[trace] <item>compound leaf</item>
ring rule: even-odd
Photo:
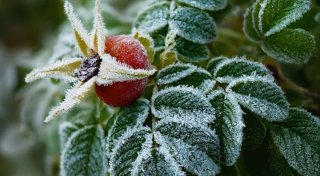
[[[254,77],[250,76],[252,77],[247,77],[238,79],[231,82],[226,89],[229,92],[233,93],[237,99],[240,104],[256,114],[269,121],[281,121],[287,118],[289,106],[287,101],[280,87],[275,84],[275,83],[268,79],[258,77]]]
[[[216,25],[212,18],[206,13],[202,11],[191,8],[185,7],[178,7],[174,12],[172,15],[171,19],[169,21],[169,25],[170,29],[176,32],[181,37],[192,42],[200,44],[207,44],[212,42],[216,37]]]

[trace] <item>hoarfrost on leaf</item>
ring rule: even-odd
[[[141,163],[144,158],[148,158],[151,154],[152,140],[152,134],[150,129],[146,127],[142,127],[140,128],[136,128],[126,132],[119,139],[112,150],[110,157],[110,174],[119,176],[126,175],[132,175],[134,170],[136,172],[138,167]]]
[[[311,0],[263,0],[261,3],[261,8],[259,12],[259,26],[260,32],[264,33],[266,35],[264,36],[269,36],[278,32],[282,30],[288,26],[290,24],[301,18],[306,12],[310,10],[311,6]]]
[[[192,121],[199,124],[207,124],[211,122],[215,119],[214,110],[209,102],[199,90],[189,87],[182,87],[173,87],[162,90],[157,93],[152,97],[151,108],[153,114],[160,119],[177,119],[185,121]]]
[[[178,54],[178,59],[182,61],[183,62],[196,63],[208,60],[210,52],[208,47],[205,45],[194,43],[189,41],[182,38],[178,38],[177,40],[176,38],[175,49]]]
[[[274,124],[271,129],[271,135],[275,143],[284,157],[285,157],[290,166],[298,171],[301,175],[312,176],[320,174],[320,122],[318,118],[305,111],[305,110],[294,108],[290,110],[288,119],[282,122]]]
[[[262,50],[272,57],[273,57],[285,63],[298,64],[306,63],[311,56],[316,44],[313,36],[308,32],[302,29],[284,29],[282,31],[265,38],[264,42],[262,44]]]
[[[179,2],[184,3],[193,7],[198,8],[202,10],[207,10],[212,11],[219,10],[225,8],[227,4],[227,0],[178,0]]]
[[[224,93],[221,89],[220,91],[216,91],[211,93],[208,98],[215,110],[216,118],[214,126],[218,133],[221,147],[222,159],[223,163],[229,166],[234,165],[238,158],[240,154],[243,138],[243,131],[244,125],[242,117],[242,113],[241,108],[236,99],[232,94],[228,94]]]
[[[182,167],[184,167],[187,171],[197,175],[214,175],[219,173],[220,169],[218,165],[220,157],[219,152],[219,143],[218,138],[214,131],[205,126],[198,124],[193,123],[192,121],[188,122],[180,120],[173,121],[167,120],[162,120],[156,125],[155,140],[160,145],[168,149],[170,153]]]
[[[168,24],[169,12],[169,4],[166,2],[160,2],[162,3],[157,3],[152,6],[151,6],[138,15],[138,16],[134,23],[135,28],[137,28],[137,30],[142,32],[145,33],[151,33],[156,31],[164,27]]]
[[[171,19],[169,21],[169,28],[174,31],[176,31],[179,36],[185,39],[195,43],[202,44],[207,44],[212,42],[216,37],[216,25],[212,18],[206,13],[192,8],[184,7],[178,7],[174,12],[172,15]]]
[[[285,97],[283,92],[278,85],[269,79],[253,76],[249,76],[251,77],[246,77],[238,79],[233,81],[227,86],[226,91],[234,94],[238,101],[241,105],[247,108],[254,113],[269,121],[282,121],[286,119],[288,115],[289,105]]]
[[[107,142],[107,150],[110,151],[110,150],[114,145],[114,144],[121,135],[128,130],[142,127],[143,124],[147,117],[148,117],[150,109],[149,105],[149,101],[145,99],[141,99],[143,100],[139,100],[132,105],[123,109],[115,115],[114,119],[113,124],[108,133]]]
[[[236,58],[226,60],[221,62],[216,66],[214,70],[213,75],[217,80],[218,81],[224,83],[229,83],[234,80],[236,80],[242,77],[251,76],[256,76],[263,77],[267,79],[273,80],[273,78],[270,73],[268,69],[263,65],[262,64],[257,62],[249,61],[246,59],[240,57],[236,57]]]
[[[203,69],[190,64],[174,64],[176,65],[171,65],[166,67],[158,72],[157,78],[157,82],[156,83],[161,86],[171,87],[174,86],[182,85],[187,86],[191,86],[195,88],[198,88],[202,90],[209,89],[213,87],[213,85],[206,85],[212,83],[212,77],[209,72]]]
[[[106,175],[107,169],[107,162],[105,150],[105,139],[104,132],[101,126],[87,126],[80,129],[75,132],[73,132],[65,146],[64,150],[62,151],[61,162],[61,175],[74,176],[84,175],[88,175],[97,176]]]

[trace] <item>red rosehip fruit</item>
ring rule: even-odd
[[[118,62],[120,62],[128,65],[135,69],[149,69],[149,65],[147,56],[143,47],[139,42],[139,41],[130,36],[122,35],[108,37],[105,41],[105,52],[116,58]],[[96,84],[95,87],[96,93],[101,100],[107,104],[116,107],[122,107],[127,106],[135,102],[141,95],[144,91],[146,86],[147,86],[148,78],[143,79],[135,80],[120,82],[116,82],[110,85],[105,86]]]

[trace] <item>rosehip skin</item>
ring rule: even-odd
[[[143,46],[135,39],[130,36],[122,35],[108,37],[105,41],[105,52],[116,58],[118,62],[124,63],[130,66],[135,69],[149,69],[148,59],[145,53]],[[146,86],[147,86],[148,78],[143,79],[120,82],[116,82],[110,85],[105,86],[96,84],[95,87],[96,93],[101,100],[107,104],[116,107],[122,107],[127,106],[135,102],[141,95],[144,91]]]

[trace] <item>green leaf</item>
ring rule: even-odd
[[[109,131],[108,134],[107,141],[107,145],[108,153],[110,153],[110,150],[114,145],[117,141],[118,138],[125,132],[133,129],[142,127],[143,124],[147,117],[148,117],[150,109],[149,106],[149,101],[145,99],[144,99],[136,101],[133,105],[122,109],[115,115],[115,119],[112,126]]]
[[[210,53],[208,47],[205,45],[203,45],[191,42],[186,40],[182,38],[178,38],[180,39],[176,40],[175,50],[177,51],[178,55],[178,59],[183,62],[187,62],[194,63],[205,61],[209,59],[209,55]]]
[[[79,130],[78,130],[71,135],[68,141],[65,145],[65,149],[62,151],[61,162],[61,175],[76,176],[82,175],[86,175],[99,176],[106,175],[107,169],[106,157],[105,148],[105,139],[104,132],[101,126],[87,126]]]
[[[172,87],[160,91],[152,97],[151,109],[153,114],[157,117],[161,119],[179,119],[191,121],[196,122],[194,123],[204,124],[212,122],[215,118],[213,109],[211,105],[207,99],[196,89],[188,87]]]
[[[214,74],[214,72],[218,64],[228,59],[227,57],[221,56],[222,57],[217,57],[210,60],[207,66],[207,70],[212,74]]]
[[[282,30],[288,26],[290,24],[301,18],[305,13],[311,9],[311,0],[264,0],[261,4],[261,8],[259,14],[259,28],[261,32],[265,33],[265,36],[269,36],[278,32]],[[291,42],[294,43],[296,42]]]
[[[214,125],[216,129],[220,139],[222,158],[223,163],[229,166],[234,165],[238,158],[240,154],[243,136],[243,128],[244,126],[242,118],[242,113],[241,108],[234,96],[231,94],[226,94],[222,91],[217,91],[210,94],[208,98],[212,106],[214,107],[216,115],[216,120]]]
[[[147,33],[151,33],[159,30],[164,27],[168,24],[169,12],[169,4],[166,2],[160,2],[162,3],[157,3],[152,6],[149,7],[141,13],[138,16],[134,23],[134,27],[139,31]]]
[[[115,145],[110,156],[110,174],[118,176],[135,175],[134,173],[138,168],[143,158],[148,157],[151,153],[150,154],[152,143],[152,134],[150,128],[142,127],[128,131],[124,133]]]
[[[286,160],[280,152],[278,148],[272,143],[274,142],[269,142],[269,146],[268,148],[269,152],[268,159],[268,164],[267,173],[268,171],[269,175],[276,176],[296,176],[300,175],[298,174],[291,168]]]
[[[318,118],[313,116],[309,113],[301,109],[290,109],[289,118],[283,122],[273,124],[271,127],[271,135],[275,143],[278,147],[281,153],[285,158],[290,166],[297,170],[301,175],[312,176],[316,175],[320,175],[320,126],[320,122]]]
[[[273,80],[273,78],[266,67],[260,63],[246,60],[246,59],[238,57],[236,57],[236,58],[223,61],[218,64],[214,70],[213,75],[216,80],[223,83],[228,83],[234,80],[236,80],[242,77],[251,76],[255,76],[264,77],[267,79]]]
[[[196,1],[192,0],[177,0],[180,2],[202,10],[207,10],[212,11],[219,10],[225,8],[227,4],[227,0],[200,0]]]
[[[254,12],[256,12],[256,9],[258,5],[261,5],[258,2],[260,1],[256,1],[253,6],[253,7],[248,8],[245,14],[244,13],[243,29],[244,33],[248,39],[249,39],[253,42],[258,42],[262,39],[261,38],[259,31],[257,30],[258,24],[256,24],[255,15],[254,17]]]
[[[315,48],[315,40],[313,36],[308,32],[302,29],[286,29],[277,33],[265,38],[264,43],[263,41],[262,47],[263,51],[267,53],[270,56],[281,61],[286,63],[297,64],[306,63],[309,59],[311,57],[312,53]]]
[[[251,77],[240,78],[240,79],[231,82],[226,89],[228,93],[229,92],[234,94],[240,104],[256,114],[269,121],[281,121],[286,119],[288,115],[288,111],[289,107],[288,103],[285,98],[284,94],[279,86],[278,86],[273,82],[268,79],[251,76]]]
[[[251,112],[247,110],[245,110],[244,113],[245,114],[244,118],[245,126],[244,131],[244,135],[243,148],[246,150],[254,150],[258,148],[263,142],[266,136],[267,129],[265,125],[260,121],[256,115]]]
[[[68,122],[65,122],[61,124],[59,130],[60,142],[61,146],[61,150],[63,150],[69,139],[71,135],[79,129],[77,126],[72,123]]]
[[[157,77],[157,84],[161,86],[165,86],[169,87],[181,85],[190,86],[192,86],[201,90],[208,90],[214,86],[214,83],[210,74],[210,73],[203,69],[190,64],[174,64],[176,65],[171,65],[159,71]],[[207,84],[212,83],[212,86]]]
[[[169,21],[169,26],[171,30],[176,31],[179,36],[185,39],[195,43],[202,44],[207,44],[212,42],[216,37],[216,25],[211,17],[206,13],[192,8],[182,7],[178,7],[174,12],[172,15],[171,19]]]
[[[152,132],[148,127],[137,128],[124,132],[112,150],[110,157],[110,170],[111,175],[160,175],[158,176],[167,175],[187,175],[186,172],[198,175],[213,175],[219,172],[219,167],[217,163],[219,162],[219,143],[218,138],[214,131],[209,128],[208,125],[199,124],[195,124],[191,121],[175,120],[163,120],[154,123]]]
[[[162,176],[167,175],[184,176],[185,174],[172,157],[165,149],[155,149],[152,151],[152,155],[149,155],[149,157],[144,158],[141,163],[141,167],[139,167],[138,174],[136,175],[151,176]]]
[[[155,141],[161,145],[160,150],[167,150],[178,163],[184,167],[187,171],[197,175],[214,175],[220,171],[220,169],[217,163],[219,160],[219,145],[218,138],[214,131],[211,130],[206,126],[194,124],[192,121],[180,121],[182,120],[172,121],[171,120],[167,121],[165,120],[160,122],[156,126]]]
[[[153,40],[154,44],[154,48],[155,46],[154,50],[157,52],[158,52],[165,49],[165,36],[160,34],[155,34],[157,33],[151,35],[151,36]]]

